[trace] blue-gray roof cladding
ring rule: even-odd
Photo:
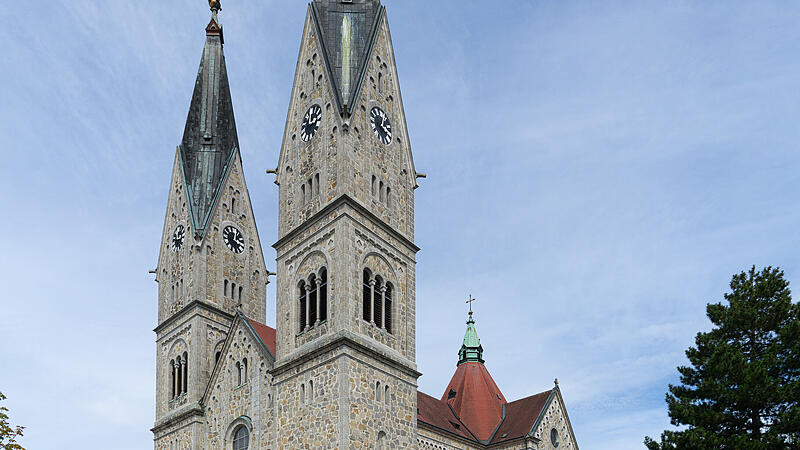
[[[193,227],[196,234],[202,236],[206,228],[235,152],[239,146],[223,50],[223,41],[222,28],[214,17],[206,29],[206,40],[186,123],[183,139],[179,148],[187,196],[192,216]]]
[[[350,1],[332,0],[313,0],[312,5],[314,19],[322,38],[325,54],[332,77],[334,90],[336,92],[338,105],[343,112],[348,110],[353,104],[358,93],[359,84],[374,37],[377,24],[382,8],[379,0],[354,0]]]

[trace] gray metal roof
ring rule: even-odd
[[[354,0],[350,1],[334,0],[313,0],[312,7],[315,22],[322,37],[325,55],[331,74],[340,109],[348,110],[355,101],[370,49],[372,45],[378,20],[382,11],[380,0]]]
[[[206,29],[207,36],[186,123],[183,139],[179,148],[185,184],[195,233],[202,237],[228,172],[235,152],[239,146],[223,50],[223,40],[222,29],[214,16]]]

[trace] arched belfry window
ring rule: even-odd
[[[372,283],[373,282],[371,272],[366,268],[363,273],[363,294],[362,298],[363,304],[363,320],[370,322],[372,321],[372,310],[371,306],[373,286]]]
[[[327,320],[328,310],[328,281],[327,270],[324,266],[316,273],[309,274],[308,278],[299,282],[299,294],[298,298],[299,306],[298,310],[299,328],[299,333],[318,325]]]
[[[234,434],[233,445],[233,450],[248,450],[249,446],[249,442],[250,434],[248,428],[243,425],[237,428]]]
[[[392,283],[386,281],[379,275],[373,275],[369,269],[364,269],[363,273],[362,294],[362,319],[368,322],[391,333],[393,332],[393,301],[394,289]]]
[[[186,394],[188,391],[188,353],[184,351],[183,356],[183,383],[182,394]]]
[[[320,283],[319,290],[320,306],[319,313],[320,321],[327,321],[327,302],[328,298],[327,283],[327,271],[324,267],[320,271]]]
[[[387,332],[392,333],[392,299],[393,287],[391,283],[386,283],[384,295],[384,326]]]
[[[307,322],[306,310],[307,298],[306,286],[304,281],[301,281],[299,285],[299,327],[300,327],[299,331],[302,332],[306,328]]]

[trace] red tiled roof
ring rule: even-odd
[[[441,401],[452,406],[454,412],[460,419],[479,440],[486,441],[490,439],[503,417],[503,406],[506,400],[489,373],[484,364],[477,362],[468,362],[459,365],[443,395]]]
[[[471,440],[475,439],[465,428],[453,414],[449,407],[444,402],[419,391],[417,392],[418,408],[418,422],[423,422],[451,433]]]
[[[273,357],[277,356],[276,355],[276,330],[273,328],[266,325],[260,323],[252,319],[247,318],[253,328],[269,350]]]
[[[520,437],[529,433],[534,423],[539,416],[544,406],[552,391],[546,391],[506,404],[506,417],[502,424],[493,438],[492,443],[502,442],[503,441]]]

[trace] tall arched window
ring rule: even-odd
[[[381,276],[377,275],[373,276],[369,269],[364,269],[363,273],[362,296],[362,319],[384,329],[391,334],[393,331],[393,301],[394,289],[392,283],[384,280]]]
[[[369,270],[365,269],[363,273],[363,320],[370,322],[372,321],[371,311],[372,311],[371,305],[372,297],[372,283],[371,274]]]
[[[188,392],[188,353],[184,351],[183,356],[183,386],[182,393],[184,394]]]
[[[300,295],[299,296],[299,330],[301,333],[305,329],[307,322],[307,312],[306,308],[307,296],[305,281],[301,281],[299,288]]]
[[[247,358],[243,358],[243,376],[242,383],[239,384],[244,384],[248,382],[248,363]]]
[[[301,280],[299,283],[299,332],[303,332],[307,328],[311,328],[319,324],[327,319],[328,309],[328,281],[326,268],[322,267],[318,273],[312,273],[307,280]]]
[[[237,377],[237,386],[240,386],[242,383],[242,370],[241,363],[237,361],[236,363]]]
[[[170,398],[174,399],[176,396],[176,381],[177,383],[176,377],[177,373],[176,366],[176,362],[173,358],[170,362],[171,376],[170,385],[171,383],[171,396]]]
[[[242,425],[236,429],[234,434],[233,445],[233,450],[248,450],[249,446],[249,431],[246,426]]]
[[[387,332],[392,333],[392,299],[393,287],[391,283],[387,283],[384,295],[384,325]]]
[[[327,284],[327,271],[324,267],[320,271],[320,284],[318,289],[319,291],[320,305],[319,312],[320,322],[327,320],[327,303],[328,299]]]

